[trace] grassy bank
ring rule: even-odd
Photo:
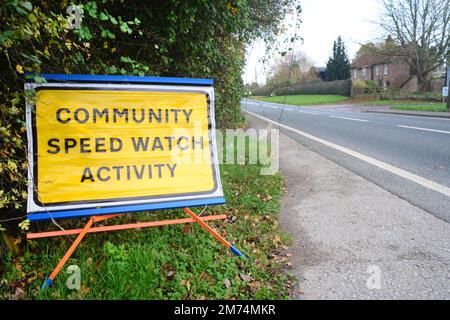
[[[278,219],[283,180],[280,175],[260,176],[258,165],[221,165],[221,174],[227,201],[227,205],[207,208],[204,215],[224,213],[235,218],[210,224],[251,259],[246,261],[234,256],[209,234],[195,224],[93,234],[87,235],[56,279],[54,287],[45,291],[39,291],[40,286],[70,245],[70,239],[66,237],[31,241],[21,240],[22,254],[15,259],[8,253],[4,255],[0,269],[0,298],[7,299],[14,297],[29,299],[287,299],[293,280],[279,270],[289,264],[285,252],[289,238],[279,232]],[[145,221],[185,217],[179,209],[152,213],[139,213],[122,217],[115,222]],[[69,276],[66,269],[70,265],[78,265],[81,270],[81,290],[69,290],[65,284]],[[75,227],[75,221],[65,221],[65,228]],[[45,230],[51,223],[42,224],[39,230]],[[200,212],[203,208],[196,208],[195,212]],[[34,226],[33,231],[39,229]]]
[[[336,95],[289,95],[287,96],[260,97],[256,97],[257,101],[258,100],[269,102],[286,104],[293,105],[302,105],[306,106],[311,105],[332,104],[345,101],[349,99],[348,97]]]
[[[412,100],[374,100],[367,102],[367,104],[374,105],[383,105],[391,106],[391,109],[402,110],[428,111],[443,112],[448,111],[447,107],[445,103],[433,102],[423,102]]]

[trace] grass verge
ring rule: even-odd
[[[306,105],[304,106],[313,105],[328,104],[332,104],[345,101],[349,99],[348,97],[336,95],[290,95],[286,96],[261,97],[254,97],[258,100],[267,102],[280,103],[292,105]]]
[[[367,104],[374,105],[386,105],[391,106],[391,109],[400,110],[428,111],[443,112],[449,112],[445,103],[433,102],[423,102],[412,100],[374,100],[367,102]]]
[[[211,299],[288,299],[294,281],[292,277],[281,271],[289,265],[285,253],[291,238],[279,231],[278,218],[283,182],[281,175],[265,176],[259,175],[259,165],[221,165],[221,173],[227,205],[206,208],[204,215],[224,213],[235,218],[209,224],[250,258],[246,261],[235,256],[199,226],[195,224],[168,226],[138,230],[131,230],[87,235],[56,279],[53,287],[44,291],[39,290],[46,276],[51,272],[72,242],[66,237],[31,241],[21,240],[21,256],[13,258],[9,252],[1,255],[0,278],[0,299]],[[167,210],[150,213],[138,213],[121,217],[114,222],[145,221],[185,217],[180,210]],[[78,265],[81,271],[81,286],[79,290],[68,290],[66,283],[70,275],[67,271],[69,265]],[[70,220],[63,225],[67,228],[76,227],[77,222]],[[40,230],[48,229],[50,222],[40,226]],[[196,208],[197,214],[203,208]]]

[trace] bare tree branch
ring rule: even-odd
[[[410,67],[411,74],[417,76],[420,85],[426,81],[430,73],[437,67],[443,64],[449,52],[450,40],[450,1],[446,0],[380,0],[382,7],[382,16],[379,23],[380,27],[386,34],[391,36],[397,42],[397,51],[396,55],[403,56]]]

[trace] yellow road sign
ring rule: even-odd
[[[223,197],[216,160],[214,135],[212,131],[210,105],[212,97],[208,93],[197,88],[185,89],[138,86],[112,86],[101,88],[90,85],[72,86],[58,86],[48,84],[37,88],[35,103],[35,112],[30,114],[32,129],[33,168],[31,180],[33,197],[29,212],[37,212],[51,209],[84,208],[113,205],[120,205],[162,202],[210,197]]]

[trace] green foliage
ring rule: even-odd
[[[25,210],[27,185],[26,140],[23,83],[24,72],[42,73],[115,74],[212,78],[215,82],[217,123],[221,127],[235,127],[242,119],[239,104],[243,91],[241,74],[244,65],[245,47],[252,39],[259,37],[270,43],[280,32],[280,23],[289,8],[286,1],[258,0],[242,0],[230,2],[201,0],[187,1],[172,0],[164,1],[81,1],[77,7],[82,15],[80,29],[70,29],[66,11],[71,2],[67,0],[59,1],[35,1],[7,0],[0,3],[0,80],[0,200],[1,218],[22,215]]]
[[[289,95],[287,96],[276,96],[272,97],[258,98],[258,100],[269,102],[280,103],[284,104],[305,106],[312,105],[331,104],[348,100],[349,98],[344,96],[334,95]]]
[[[88,235],[83,241],[55,280],[54,287],[45,291],[39,290],[45,278],[52,270],[71,243],[66,237],[29,241],[24,256],[14,258],[8,252],[2,261],[6,271],[1,275],[0,298],[9,299],[19,287],[25,292],[25,299],[219,299],[289,299],[289,288],[293,286],[293,278],[278,270],[287,266],[286,246],[290,240],[279,231],[278,216],[282,194],[283,178],[279,175],[263,176],[259,174],[260,165],[221,165],[221,173],[227,204],[223,206],[208,207],[203,214],[225,214],[236,217],[227,221],[209,222],[212,227],[229,240],[250,259],[246,261],[235,256],[197,224],[177,225]],[[137,213],[133,216],[140,221],[150,221],[186,217],[180,209],[148,213]],[[77,290],[68,290],[66,283],[68,275],[65,271],[68,265],[79,265],[81,273],[81,288]],[[127,217],[111,219],[108,223],[125,223]],[[198,213],[202,209],[194,209]]]
[[[337,40],[334,42],[332,55],[329,59],[327,63],[327,67],[326,76],[327,81],[332,81],[349,79],[351,77],[350,70],[350,64],[348,56],[345,47],[345,45],[340,35]]]
[[[376,81],[372,80],[362,80],[358,80],[352,81],[353,85],[352,86],[352,96],[355,97],[365,95],[373,95],[380,91],[380,87],[378,86]]]
[[[307,94],[316,95],[337,95],[350,97],[351,93],[352,81],[349,79],[346,80],[341,80],[329,82],[319,81],[288,87],[279,88],[274,91],[275,95],[279,96],[284,95],[309,95]]]
[[[391,100],[374,100],[366,102],[366,104],[371,105],[376,105],[391,106],[391,109],[402,110],[427,111],[442,112],[448,112],[446,104],[441,102],[431,102],[423,100],[422,101],[413,99],[401,98],[403,99]]]

